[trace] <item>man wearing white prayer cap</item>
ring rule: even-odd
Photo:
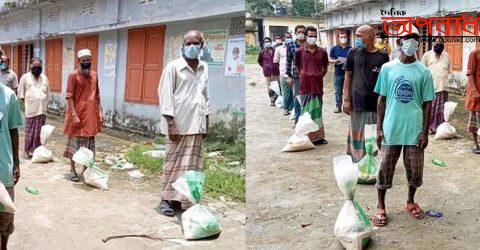
[[[95,135],[101,131],[103,123],[97,72],[91,70],[92,62],[92,55],[90,49],[80,49],[77,54],[79,68],[70,73],[68,79],[66,95],[67,105],[65,112],[64,133],[68,138],[67,146],[64,153],[64,157],[69,158],[71,163],[70,178],[72,182],[79,182],[79,177],[76,171],[75,164],[72,157],[81,146],[89,149],[95,153]]]

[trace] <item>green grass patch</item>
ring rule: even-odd
[[[246,55],[246,63],[249,64],[255,64],[257,63],[258,55]]]
[[[127,161],[136,165],[142,168],[153,172],[157,172],[162,170],[163,166],[163,159],[159,158],[154,158],[150,156],[143,155],[143,152],[154,149],[156,148],[152,145],[140,144],[135,144],[126,152],[125,156]]]

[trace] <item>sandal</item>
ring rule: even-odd
[[[372,218],[372,224],[376,226],[377,227],[383,227],[387,225],[388,223],[386,212],[386,210],[384,209],[377,209],[373,217]]]
[[[79,182],[79,177],[77,173],[70,173],[70,180],[73,182]]]
[[[474,146],[472,146],[471,150],[473,154],[480,154],[480,146],[478,145]]]
[[[328,141],[325,139],[322,139],[318,140],[312,143],[315,145],[324,145],[328,144]]]
[[[168,201],[164,200],[162,200],[159,205],[159,209],[162,214],[169,217],[173,217],[175,213],[171,205]]]
[[[417,203],[407,203],[407,205],[405,209],[413,218],[418,219],[423,219],[425,216],[424,212]]]

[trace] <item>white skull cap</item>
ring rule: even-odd
[[[79,50],[77,54],[78,58],[80,59],[82,57],[87,56],[91,56],[91,51],[88,49],[81,49],[83,50]]]

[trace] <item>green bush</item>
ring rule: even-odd
[[[260,50],[260,48],[256,46],[252,45],[247,45],[246,50],[246,54],[249,55],[258,55],[258,54]]]

